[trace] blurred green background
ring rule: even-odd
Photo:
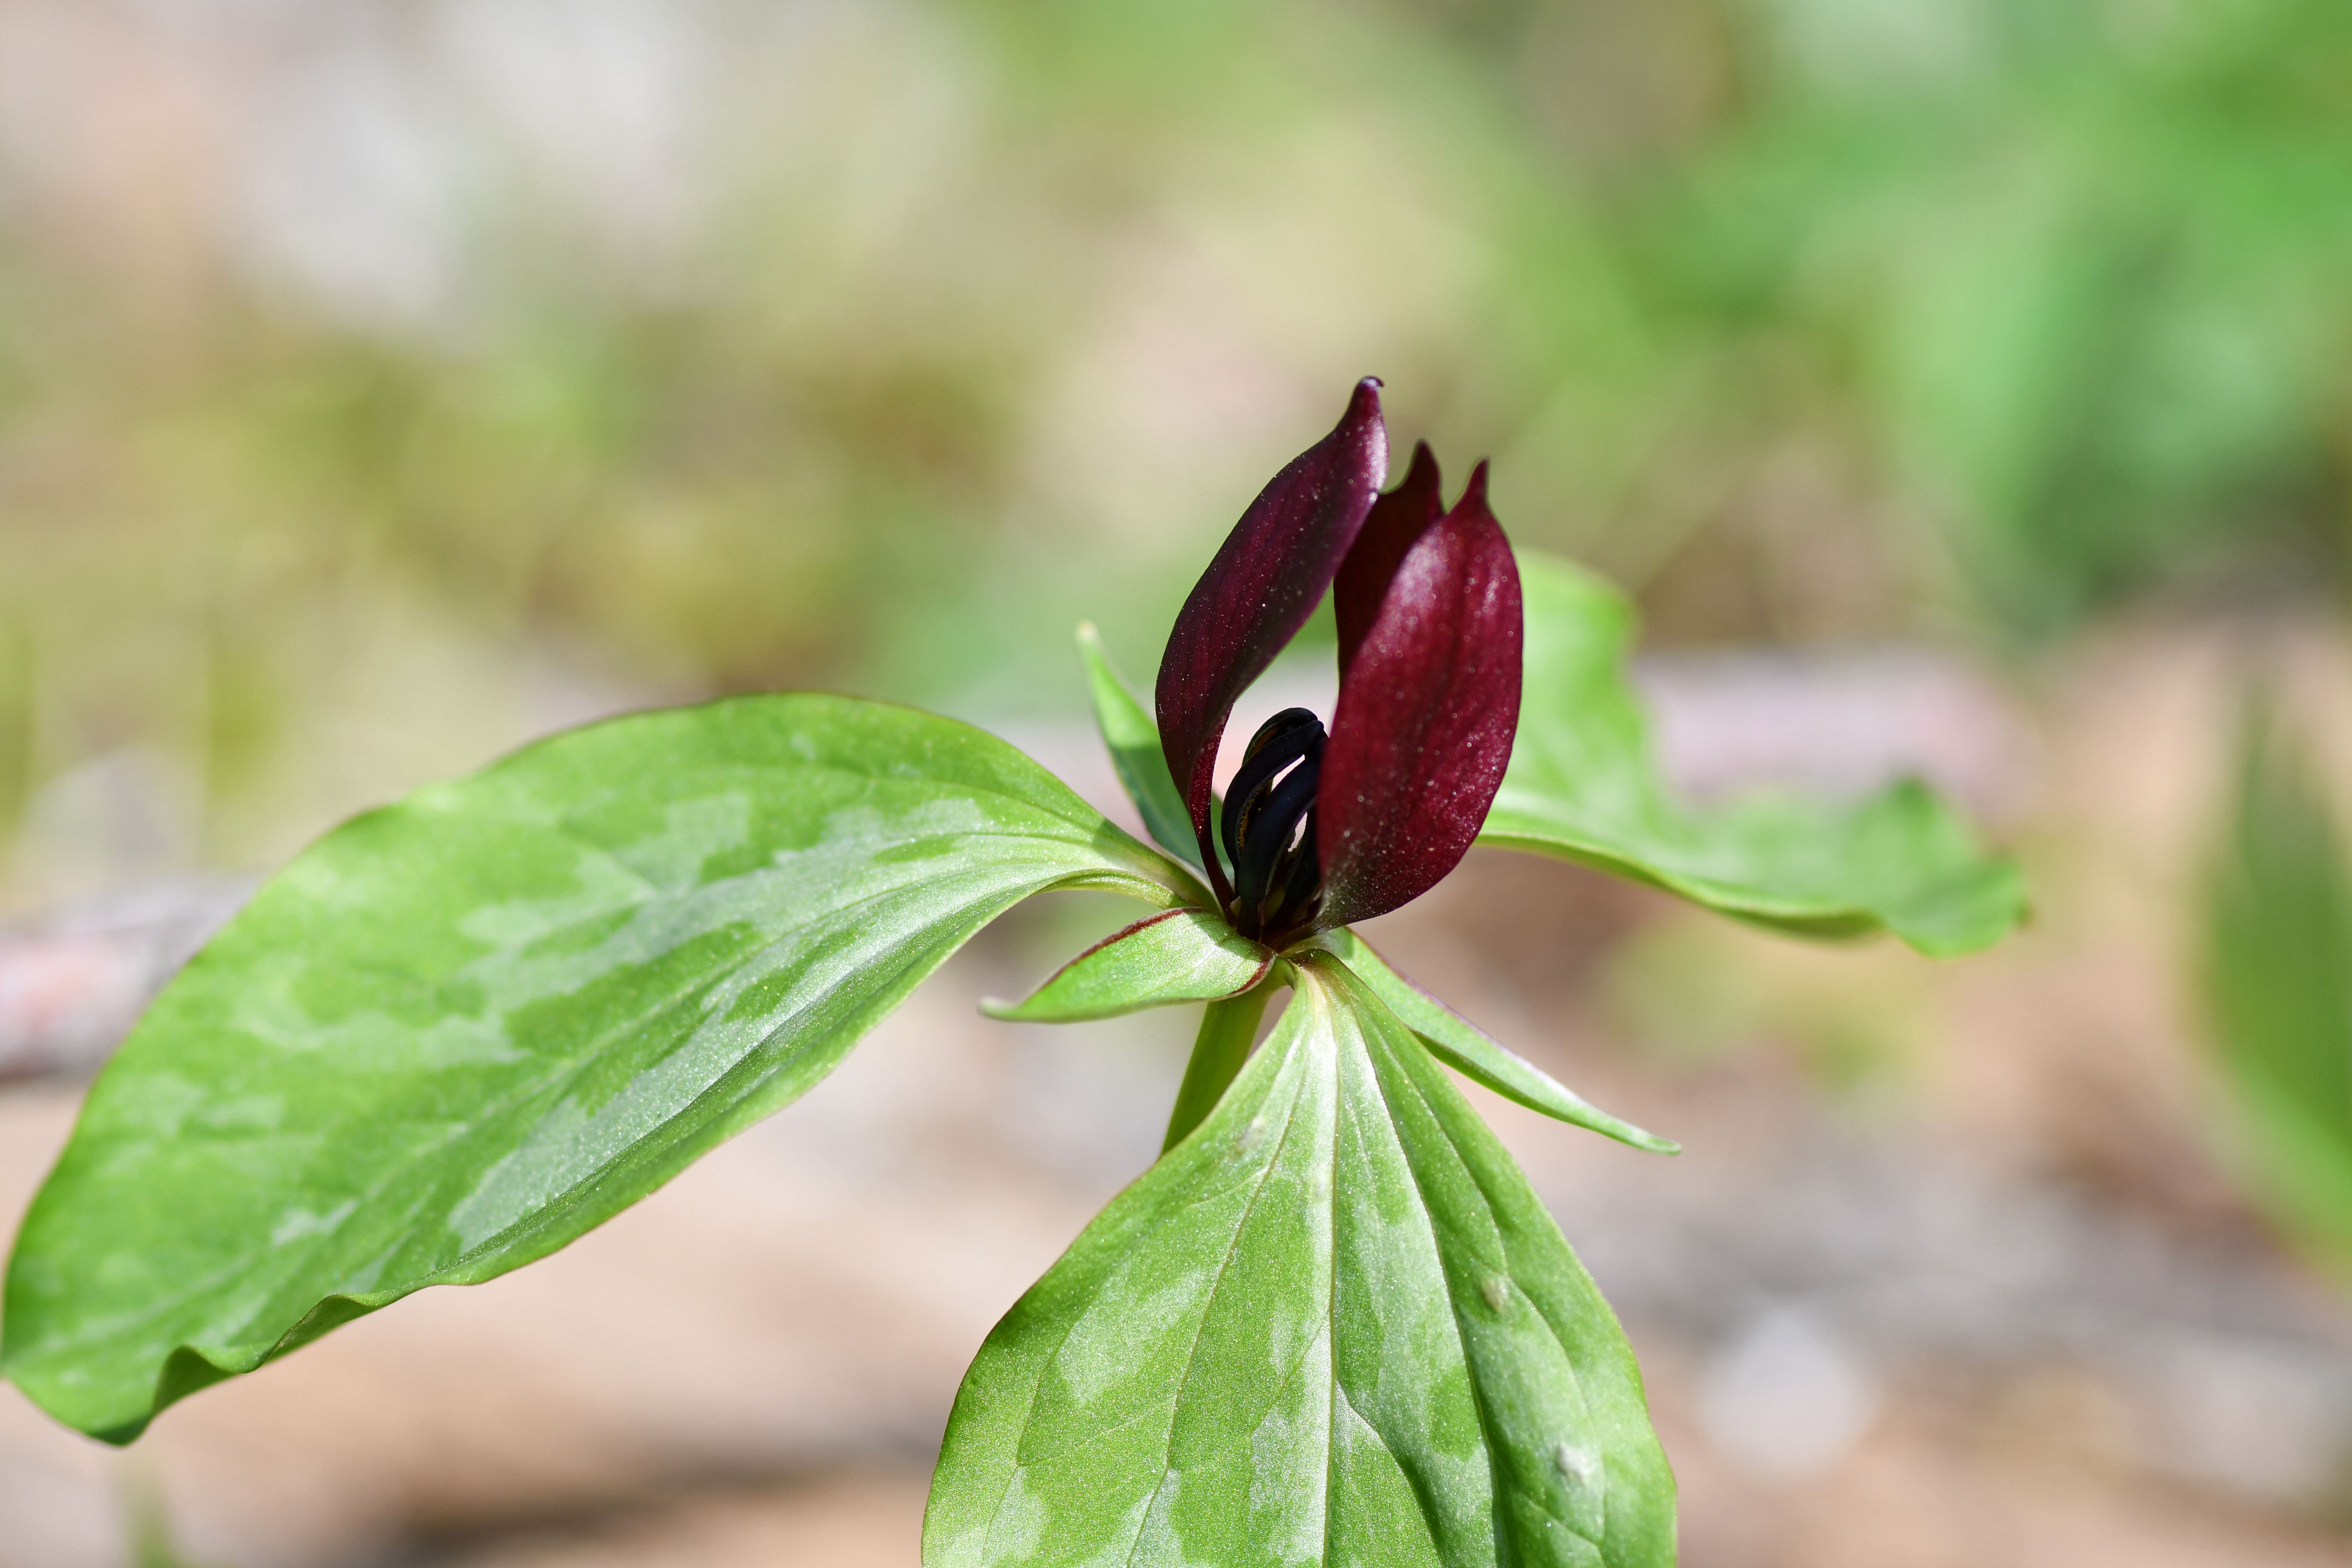
[[[2352,354],[2352,11],[2324,0],[1706,0],[1314,4],[452,4],[184,0],[121,8],[12,3],[0,21],[0,827],[19,827],[54,781],[110,757],[135,772],[167,852],[239,865],[274,862],[336,816],[585,708],[725,690],[818,685],[980,712],[1066,710],[1077,692],[1063,628],[1090,614],[1131,672],[1148,673],[1172,604],[1241,502],[1367,371],[1386,377],[1399,439],[1426,433],[1455,471],[1491,453],[1498,511],[1518,538],[1570,550],[1637,588],[1664,642],[1821,643],[1927,632],[2028,658],[2091,618],[2147,593],[2335,593],[2342,560]],[[20,898],[72,882],[56,819],[19,863]]]

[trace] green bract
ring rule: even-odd
[[[2025,910],[2021,878],[2012,862],[1983,855],[1965,823],[1922,786],[1906,781],[1851,807],[1769,794],[1703,813],[1671,800],[1653,769],[1644,721],[1622,670],[1633,623],[1631,607],[1612,587],[1564,561],[1525,550],[1518,553],[1528,616],[1521,724],[1508,770],[1479,841],[1559,855],[1652,883],[1740,919],[1811,936],[1843,936],[1885,929],[1928,955],[1959,954],[1990,946],[2016,924]]]
[[[1060,887],[1123,891],[1158,911],[1075,959],[1003,1018],[1064,1022],[1180,1002],[1208,1002],[1160,1160],[1112,1205],[989,1338],[955,1406],[925,1532],[930,1564],[1134,1563],[1666,1565],[1674,1560],[1673,1479],[1648,1424],[1638,1370],[1612,1317],[1523,1177],[1438,1063],[1549,1115],[1662,1153],[1675,1145],[1599,1111],[1402,977],[1342,925],[1274,950],[1239,936],[1195,875],[1200,843],[1149,715],[1113,674],[1089,629],[1080,638],[1104,739],[1149,831],[1187,866],[1130,838],[1009,745],[965,726],[898,707],[816,695],[755,696],[579,729],[342,827],[285,869],[166,990],[93,1087],[79,1126],[26,1220],[7,1277],[0,1368],[61,1421],[128,1442],[167,1404],[428,1284],[479,1282],[549,1252],[648,1193],[719,1140],[799,1096],[955,947],[1019,899]],[[1812,935],[1888,929],[1930,952],[1982,946],[2021,911],[2014,870],[1978,855],[1958,820],[1915,788],[1843,811],[1784,801],[1691,814],[1654,782],[1620,666],[1630,619],[1615,594],[1565,565],[1527,556],[1524,715],[1486,840],[1589,860],[1748,918]],[[1272,998],[1291,995],[1267,1046],[1251,1050]]]
[[[160,998],[94,1086],[74,1137],[26,1218],[8,1275],[1,1369],[61,1421],[124,1442],[165,1405],[425,1285],[483,1281],[550,1252],[651,1191],[722,1139],[797,1098],[965,938],[1019,899],[1053,887],[1105,886],[1166,905],[1192,895],[1188,880],[1004,742],[960,724],[900,708],[818,695],[754,697],[620,719],[571,733],[339,829],[267,885]]]
[[[1639,1373],[1613,1317],[1509,1157],[1406,1029],[1361,981],[1327,954],[1297,965],[1297,996],[1276,1031],[1203,1124],[1110,1206],[989,1337],[959,1396],[926,1518],[924,1560],[941,1568],[1045,1568],[1108,1563],[1656,1565],[1674,1562],[1673,1478],[1648,1424]]]

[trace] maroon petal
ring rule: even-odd
[[[1391,581],[1408,550],[1444,514],[1439,467],[1426,442],[1417,442],[1407,475],[1399,487],[1378,497],[1339,571],[1333,590],[1339,643],[1339,666],[1343,674],[1371,626]]]
[[[1352,545],[1385,476],[1387,451],[1376,378],[1360,382],[1337,428],[1283,469],[1252,503],[1207,568],[1175,622],[1157,679],[1156,709],[1165,758],[1189,807],[1208,873],[1222,904],[1232,895],[1211,838],[1209,810],[1218,744],[1234,704],[1308,619]]]
[[[1318,925],[1344,925],[1385,913],[1424,893],[1459,862],[1482,825],[1507,764],[1517,721],[1521,682],[1523,613],[1518,577],[1507,540],[1487,507],[1483,462],[1459,503],[1407,549],[1343,677],[1318,791],[1318,842],[1327,889]]]

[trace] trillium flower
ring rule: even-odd
[[[1280,471],[1248,507],[1196,585],[1175,622],[1159,673],[1155,700],[1162,751],[1186,808],[1216,900],[1238,933],[1279,950],[1319,930],[1379,915],[1418,897],[1455,867],[1476,837],[1505,775],[1519,716],[1523,629],[1520,583],[1509,544],[1488,507],[1483,462],[1450,510],[1443,507],[1439,466],[1425,444],[1418,445],[1402,484],[1383,496],[1388,451],[1377,379],[1360,381],[1336,428]],[[1213,800],[1213,771],[1234,705],[1297,633],[1328,591],[1335,592],[1341,683],[1329,727],[1303,707],[1280,712],[1254,734],[1220,810]]]

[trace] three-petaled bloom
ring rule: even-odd
[[[1428,891],[1460,862],[1481,828],[1509,759],[1520,703],[1523,615],[1518,573],[1507,541],[1487,506],[1483,462],[1451,510],[1442,507],[1438,465],[1425,444],[1418,444],[1403,483],[1383,495],[1388,451],[1376,378],[1360,382],[1337,428],[1284,468],[1245,510],[1177,616],[1158,675],[1155,700],[1163,755],[1187,808],[1215,896],[1238,932],[1278,950],[1313,932],[1387,913]],[[1327,591],[1334,591],[1341,682],[1329,731],[1306,708],[1286,709],[1256,731],[1213,821],[1213,770],[1234,704],[1301,629]]]

